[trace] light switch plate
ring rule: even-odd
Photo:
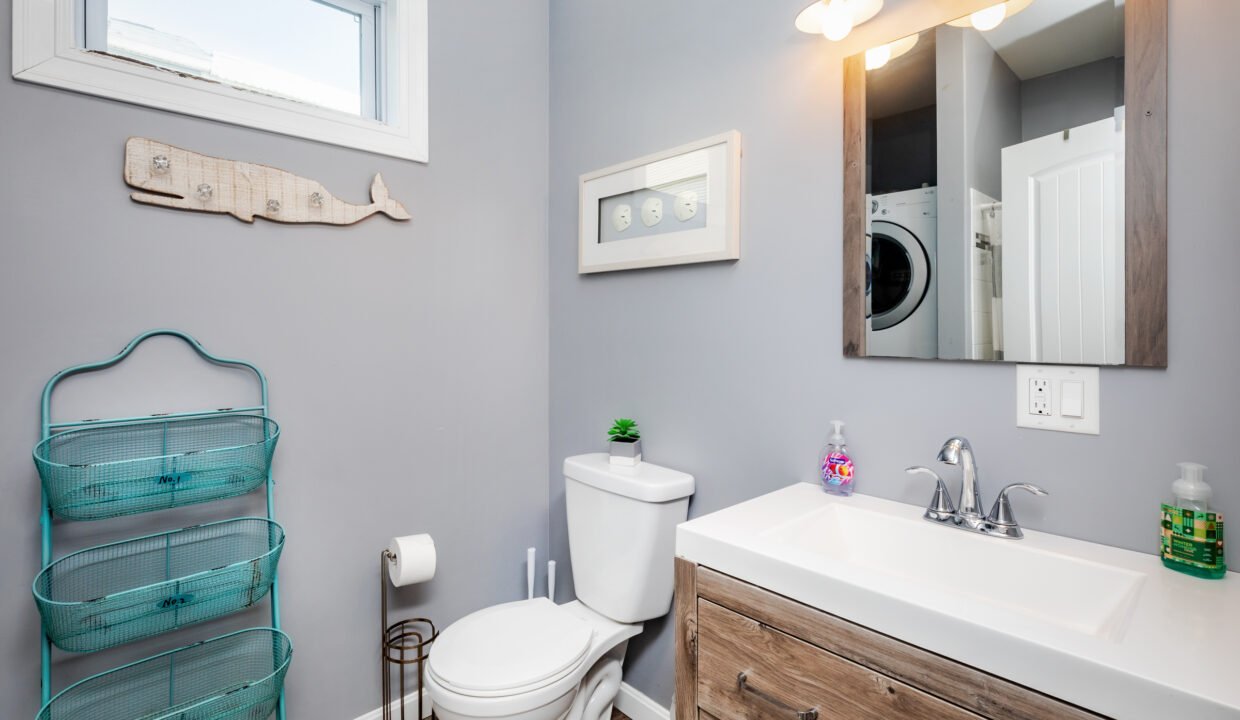
[[[1018,427],[1095,435],[1100,434],[1100,368],[1056,365],[1017,365],[1016,423]]]

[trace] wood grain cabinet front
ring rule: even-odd
[[[698,707],[717,717],[756,720],[885,720],[897,717],[912,720],[980,720],[981,716],[961,709],[918,690],[705,600],[699,601],[698,670]]]
[[[912,645],[683,559],[676,559],[676,718],[686,720],[1104,720],[1102,716],[991,674]]]

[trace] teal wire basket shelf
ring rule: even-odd
[[[254,628],[233,633],[157,655],[89,678],[70,686],[49,700],[36,716],[37,720],[266,720],[276,709],[292,654],[292,645],[287,635],[273,628]]]
[[[93,652],[232,613],[255,604],[267,594],[274,580],[286,533],[278,523],[264,518],[236,518],[94,547],[65,556],[45,568],[34,580],[33,591],[47,637],[60,649],[73,652]]]
[[[265,484],[280,430],[276,422],[261,415],[225,414],[216,416],[151,419],[87,427],[51,435],[37,445],[33,454],[52,513],[69,520],[95,520],[170,508],[247,494]]]

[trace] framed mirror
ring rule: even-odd
[[[844,354],[848,356],[1164,367],[1167,363],[1166,230],[1166,90],[1167,0],[1013,0],[896,39],[844,60]]]

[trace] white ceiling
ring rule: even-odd
[[[1025,80],[1107,58],[1124,56],[1123,0],[1033,0],[1032,4],[994,29],[981,34],[1021,80]]]

